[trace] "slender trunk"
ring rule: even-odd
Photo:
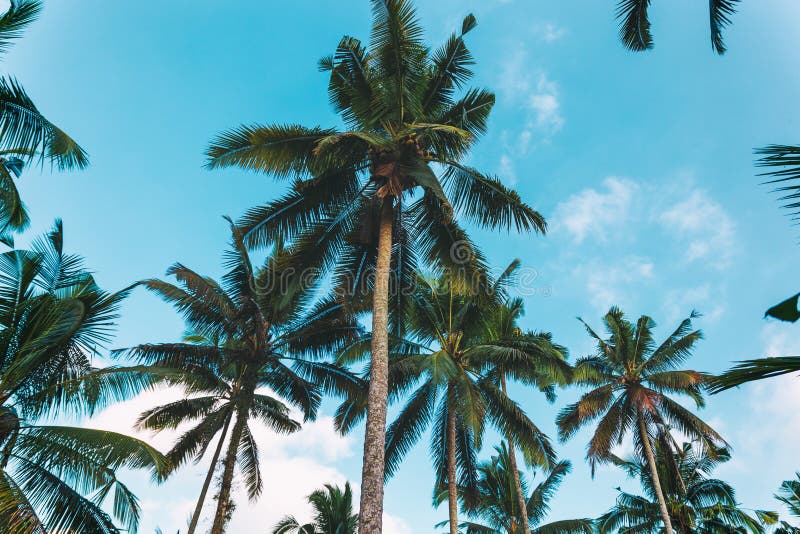
[[[448,406],[447,431],[447,455],[449,522],[450,534],[458,534],[458,502],[457,483],[456,460],[456,421],[455,406]]]
[[[364,447],[358,532],[362,534],[381,534],[382,527],[385,457],[385,436],[388,389],[388,316],[390,265],[392,241],[393,213],[391,196],[383,200],[381,211],[378,245],[374,283],[372,325],[371,356],[371,367]]]
[[[523,534],[531,534],[528,515],[526,498],[523,492],[518,468],[517,465],[514,439],[508,434],[506,438],[508,445],[509,452],[510,468],[512,473],[518,505],[520,508],[520,519],[522,526],[522,530]],[[505,373],[501,370],[500,377],[503,395],[507,395],[507,390]]]
[[[645,453],[651,473],[653,484],[659,504],[662,518],[664,522],[664,529],[666,534],[672,534],[673,530],[666,503],[661,486],[656,463],[651,444],[644,419],[640,412],[638,418],[640,437],[643,443]]]
[[[197,504],[189,524],[187,534],[194,534],[198,524],[203,505],[219,459],[230,422],[230,418],[225,421],[220,437],[219,442],[214,453],[209,469],[199,496]]]
[[[211,534],[223,534],[229,513],[230,497],[238,448],[247,418],[246,411],[238,410],[223,464],[223,471],[218,498],[217,508],[212,527]]]

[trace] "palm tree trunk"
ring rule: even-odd
[[[223,471],[218,498],[217,508],[212,527],[211,534],[223,534],[229,513],[230,497],[238,448],[246,421],[246,411],[238,410],[236,416],[236,421],[233,427],[225,458],[223,462]]]
[[[640,412],[638,418],[640,437],[644,447],[645,454],[651,473],[653,484],[659,504],[662,518],[664,525],[665,534],[672,534],[673,530],[666,503],[661,486],[656,463],[651,444],[644,419]]]
[[[450,534],[458,534],[458,502],[457,483],[456,460],[456,421],[455,406],[448,406],[447,433],[447,452],[448,488],[449,523]]]
[[[203,505],[219,459],[222,449],[225,437],[227,433],[230,421],[230,418],[227,418],[221,432],[220,438],[214,454],[197,503],[188,528],[187,534],[194,534],[198,524]]]
[[[515,447],[515,442],[511,436],[507,434],[506,438],[508,445],[509,452],[510,468],[513,476],[515,491],[520,509],[520,519],[522,526],[522,530],[523,534],[531,534],[527,509],[527,505],[525,496],[523,492],[516,460]],[[500,374],[501,386],[503,394],[507,396],[507,390],[505,373],[501,370]]]
[[[363,458],[359,520],[359,532],[365,534],[381,534],[382,526],[385,456],[385,436],[388,389],[388,310],[393,221],[392,198],[388,197],[383,200],[381,211],[373,297],[371,353],[371,367]]]

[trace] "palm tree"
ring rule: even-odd
[[[463,164],[463,159],[484,130],[496,96],[487,90],[466,88],[474,61],[463,39],[477,24],[472,14],[465,18],[460,31],[452,35],[442,47],[430,53],[423,41],[422,29],[410,0],[372,0],[373,26],[369,49],[353,37],[343,37],[333,55],[321,59],[320,69],[331,74],[328,89],[332,105],[343,119],[345,130],[293,125],[246,125],[221,134],[206,151],[210,168],[233,166],[270,173],[278,177],[294,176],[295,182],[285,197],[249,211],[240,222],[250,245],[266,246],[280,239],[296,240],[302,251],[302,263],[333,269],[337,292],[372,303],[372,372],[364,448],[360,514],[360,531],[380,533],[383,504],[384,448],[388,379],[390,308],[401,308],[405,290],[389,292],[391,274],[400,288],[412,282],[417,260],[459,267],[474,273],[481,262],[453,213],[481,226],[496,229],[545,232],[545,219],[498,179]],[[392,320],[394,331],[401,326]]]
[[[597,344],[597,354],[577,360],[573,373],[573,382],[592,388],[579,401],[564,408],[557,418],[561,441],[571,438],[579,429],[600,418],[587,449],[587,458],[594,474],[596,463],[611,461],[613,447],[621,443],[628,433],[632,433],[637,452],[645,458],[650,470],[665,529],[670,534],[672,527],[653,451],[653,441],[671,442],[671,426],[711,451],[724,440],[710,426],[670,397],[671,393],[686,396],[695,401],[698,408],[704,405],[702,389],[708,378],[703,372],[675,369],[690,357],[695,344],[701,337],[701,332],[691,330],[694,314],[682,321],[676,330],[658,346],[653,339],[654,320],[646,316],[640,317],[635,326],[626,320],[621,310],[614,306],[603,319],[610,337],[604,340],[584,322],[585,327]]]
[[[317,490],[307,497],[314,511],[314,516],[312,522],[301,525],[294,516],[288,516],[282,519],[272,530],[272,534],[355,534],[358,520],[358,514],[354,514],[352,504],[353,497],[351,488],[348,481],[343,490],[337,486],[326,484],[324,490]]]
[[[783,504],[794,518],[800,518],[800,473],[796,473],[795,479],[787,480],[782,483],[775,498]],[[800,534],[800,528],[796,527],[785,521],[777,521],[777,516],[775,519],[777,526],[772,534]]]
[[[529,493],[529,484],[524,474],[518,471],[514,475],[509,446],[504,442],[495,447],[496,454],[489,460],[479,464],[477,485],[479,497],[475,506],[467,511],[469,518],[483,522],[462,522],[460,526],[468,534],[519,534],[526,530],[521,523],[528,518],[527,530],[540,534],[593,534],[594,530],[593,519],[564,520],[541,524],[549,511],[549,505],[564,477],[572,469],[569,461],[561,461],[555,464],[544,480],[535,486],[530,494],[524,501],[526,512],[523,514],[517,495],[517,487],[520,483],[525,496]]]
[[[361,384],[340,366],[319,361],[321,357],[344,346],[362,335],[362,329],[341,305],[330,300],[312,301],[316,281],[284,276],[292,268],[291,251],[276,246],[260,268],[254,266],[244,245],[241,232],[232,224],[232,243],[225,262],[228,271],[221,284],[180,264],[171,267],[167,274],[176,278],[177,284],[153,279],[140,283],[175,306],[194,333],[180,343],[143,344],[116,352],[116,356],[129,356],[144,365],[167,370],[174,369],[187,395],[184,399],[148,410],[139,417],[138,426],[157,431],[174,428],[191,420],[197,423],[180,437],[167,455],[176,469],[191,458],[200,461],[217,434],[218,442],[188,532],[194,532],[226,438],[228,444],[222,459],[220,485],[212,533],[221,534],[232,510],[231,491],[236,465],[240,468],[250,499],[258,498],[263,483],[258,461],[258,451],[250,426],[251,421],[259,421],[279,433],[299,431],[300,424],[291,418],[286,403],[301,411],[305,421],[315,419],[324,392],[344,392]],[[265,387],[276,395],[265,393]]]
[[[404,319],[409,335],[409,339],[396,342],[390,360],[392,396],[397,396],[416,387],[394,422],[386,430],[386,477],[392,476],[398,469],[405,455],[429,427],[433,427],[430,448],[436,474],[435,494],[447,489],[451,532],[456,533],[458,522],[459,485],[463,502],[469,506],[477,497],[476,458],[487,422],[503,434],[513,438],[531,465],[550,466],[556,459],[550,441],[503,390],[496,370],[501,369],[510,376],[533,383],[544,372],[565,372],[564,355],[544,337],[520,336],[497,340],[484,318],[497,296],[484,286],[480,292],[467,292],[459,281],[447,273],[436,279],[419,277]],[[363,398],[361,403],[351,401],[337,416],[345,415],[352,419],[341,424],[345,429],[352,425],[354,403],[364,410]]]
[[[554,385],[566,385],[569,379],[570,370],[568,365],[560,360],[556,360],[558,367],[554,367],[550,355],[553,349],[562,354],[566,354],[566,348],[553,345],[550,333],[529,332],[523,335],[517,323],[524,312],[522,300],[518,298],[509,300],[501,306],[494,307],[492,314],[486,308],[484,311],[489,328],[489,335],[498,342],[504,343],[510,340],[518,344],[525,344],[531,365],[523,375],[514,372],[515,365],[507,370],[505,365],[498,365],[491,371],[500,383],[502,392],[507,395],[507,374],[514,378],[519,378],[522,383],[537,387],[546,394],[547,399],[552,403],[555,399]],[[509,471],[514,482],[520,514],[522,534],[531,534],[527,512],[526,499],[519,475],[516,456],[516,446],[512,436],[505,436],[508,447]],[[513,273],[518,265],[516,261],[510,265],[505,273]]]
[[[774,514],[770,512],[756,511],[756,518],[747,513],[736,501],[734,489],[724,481],[708,476],[717,466],[730,460],[730,452],[726,449],[709,451],[685,442],[677,455],[670,449],[659,444],[655,446],[661,490],[666,499],[672,526],[682,534],[708,534],[744,532],[759,534],[764,532],[763,520],[768,520]],[[663,522],[650,469],[637,458],[623,459],[615,457],[611,460],[631,477],[639,479],[645,496],[625,492],[618,488],[619,495],[615,506],[597,520],[600,533],[627,532],[638,532],[644,534],[657,534],[661,531]]]
[[[42,115],[19,82],[11,76],[0,77],[0,234],[10,230],[20,230],[27,226],[29,219],[15,184],[15,179],[19,177],[25,163],[37,160],[42,163],[46,160],[60,170],[87,167],[89,157],[72,138]],[[21,36],[25,27],[35,20],[41,11],[42,5],[40,0],[11,0],[9,9],[0,18],[0,53],[6,52],[13,41]]]
[[[653,41],[648,11],[652,0],[618,0],[617,7],[617,17],[620,22],[620,38],[626,48],[633,51],[641,51],[653,49]],[[723,31],[731,22],[730,17],[735,14],[739,0],[709,0],[709,17],[711,41],[714,51],[721,55],[725,53],[726,49],[723,38]]]
[[[112,401],[129,397],[150,382],[148,376],[134,370],[96,369],[90,363],[98,348],[108,341],[120,302],[128,292],[108,293],[102,290],[84,267],[81,257],[64,253],[62,224],[58,221],[50,234],[35,241],[30,250],[12,250],[0,255],[0,532],[7,534],[36,534],[47,532],[119,533],[114,518],[134,533],[138,524],[140,510],[137,498],[117,477],[116,470],[123,468],[148,469],[159,480],[167,473],[168,462],[159,452],[141,441],[112,432],[50,424],[40,424],[40,420],[58,414],[88,415]],[[101,508],[109,499],[113,502],[113,518]]]

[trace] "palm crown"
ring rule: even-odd
[[[583,395],[579,401],[564,408],[557,418],[560,438],[569,439],[582,427],[599,418],[597,427],[588,445],[587,456],[594,470],[596,463],[610,460],[613,446],[620,444],[629,431],[635,431],[638,449],[642,451],[643,443],[636,432],[640,422],[645,423],[646,435],[651,438],[666,436],[673,428],[711,448],[722,439],[712,428],[669,396],[673,394],[688,396],[700,407],[704,406],[702,387],[708,376],[696,371],[675,369],[689,357],[695,344],[701,337],[701,332],[692,328],[692,316],[682,321],[676,330],[658,345],[653,338],[652,330],[655,325],[651,318],[642,315],[635,326],[625,319],[621,310],[613,307],[603,319],[611,337],[604,339],[587,325],[586,329],[597,343],[597,354],[577,360],[573,372],[574,383],[591,387],[591,391]]]
[[[315,491],[307,497],[313,509],[313,521],[301,525],[295,517],[289,516],[282,519],[272,530],[272,534],[355,534],[358,515],[353,513],[353,496],[350,484],[346,483],[343,490],[337,486],[326,484],[324,489]]]
[[[107,341],[118,307],[126,292],[108,293],[99,288],[78,257],[64,253],[62,228],[59,221],[51,234],[34,242],[31,250],[13,250],[0,255],[0,531],[11,534],[30,534],[46,532],[118,533],[114,517],[132,531],[136,530],[140,512],[138,500],[115,475],[118,468],[145,468],[161,479],[166,474],[169,463],[160,453],[138,440],[112,432],[39,423],[42,417],[59,413],[90,414],[110,401],[126,398],[148,383],[147,378],[131,370],[95,369],[90,362],[97,348]],[[101,508],[108,497],[113,501],[114,519]]]
[[[749,532],[758,534],[764,531],[762,519],[769,523],[774,513],[758,511],[756,517],[751,516],[737,503],[734,489],[726,482],[710,477],[711,472],[718,466],[730,460],[730,452],[726,449],[709,451],[685,442],[679,449],[679,454],[674,456],[672,451],[657,445],[656,453],[661,489],[666,498],[673,525],[680,533],[692,533]],[[621,491],[614,507],[598,519],[598,527],[601,533],[628,531],[656,534],[661,531],[661,519],[653,479],[648,466],[636,458],[624,460],[614,456],[613,462],[627,472],[628,476],[638,478],[646,495],[642,496]]]
[[[289,194],[267,205],[249,210],[240,223],[251,245],[267,245],[279,239],[301,239],[310,262],[329,266],[337,264],[338,281],[351,292],[365,288],[364,277],[375,264],[376,230],[383,198],[393,205],[394,269],[402,281],[410,281],[419,254],[428,262],[451,264],[450,249],[467,236],[453,218],[453,209],[473,222],[492,228],[544,231],[545,220],[499,180],[459,163],[484,130],[496,97],[484,89],[466,89],[474,62],[463,37],[477,25],[473,16],[465,18],[460,32],[451,36],[443,46],[430,54],[422,39],[422,30],[410,2],[403,0],[373,0],[374,23],[369,51],[355,37],[343,37],[334,55],[321,59],[320,68],[330,73],[329,92],[332,105],[340,113],[347,130],[294,125],[244,126],[220,135],[208,149],[210,167],[237,166],[271,173],[279,177],[293,176],[295,181]]]
[[[174,369],[179,382],[187,390],[188,398],[149,410],[140,416],[139,425],[145,429],[164,430],[194,419],[198,423],[180,437],[168,455],[176,468],[191,458],[201,459],[216,435],[221,433],[220,446],[230,426],[229,446],[223,464],[220,495],[214,529],[221,528],[229,508],[228,498],[236,463],[241,467],[249,496],[253,499],[260,494],[262,483],[256,444],[249,425],[251,419],[260,421],[279,433],[299,430],[299,423],[291,419],[286,402],[301,412],[306,420],[315,418],[324,392],[345,392],[359,384],[344,368],[319,360],[322,356],[339,349],[361,335],[362,329],[340,304],[327,300],[313,303],[314,279],[283,276],[291,268],[291,252],[278,247],[269,255],[260,269],[253,266],[238,229],[232,225],[232,245],[226,256],[227,273],[220,284],[180,264],[173,265],[167,273],[177,278],[178,284],[157,280],[147,280],[140,283],[175,306],[182,314],[193,333],[180,343],[146,344],[116,352],[156,368]],[[263,393],[267,388],[280,398]]]
[[[496,452],[490,459],[479,464],[477,485],[480,498],[475,506],[466,511],[471,519],[483,521],[482,523],[464,522],[460,525],[469,534],[519,534],[523,532],[522,522],[523,518],[516,494],[516,485],[508,445],[504,442],[494,448]],[[541,482],[531,489],[530,483],[523,472],[516,473],[525,496],[526,513],[532,530],[538,534],[590,534],[594,532],[592,519],[563,520],[542,524],[550,509],[550,502],[554,497],[565,476],[570,472],[571,464],[567,461],[560,461],[552,466]]]

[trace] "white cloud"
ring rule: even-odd
[[[501,179],[511,186],[515,186],[517,183],[517,177],[513,162],[510,156],[503,154],[500,159],[499,166],[499,174]]]
[[[721,299],[718,290],[713,290],[710,282],[698,286],[669,290],[664,297],[664,308],[666,312],[665,319],[671,322],[683,319],[693,310],[700,312],[705,322],[717,322],[725,312],[725,307],[720,303]]]
[[[606,312],[611,306],[616,305],[626,309],[631,308],[630,296],[637,293],[643,284],[653,279],[655,267],[649,259],[630,256],[611,264],[600,262],[594,262],[577,268],[574,274],[584,282],[590,304],[598,311],[602,313]]]
[[[525,126],[519,134],[521,147],[523,152],[527,149],[534,131],[545,137],[558,132],[563,128],[565,121],[561,111],[561,103],[559,87],[542,69],[532,67],[528,63],[526,50],[519,46],[515,51],[508,55],[508,59],[503,63],[497,85],[511,104],[519,106],[527,112]]]
[[[735,253],[734,222],[722,206],[707,195],[704,191],[695,189],[687,199],[679,202],[660,214],[659,219],[666,231],[673,234],[686,242],[685,260],[689,262],[702,261],[716,268],[724,268],[729,265]]]
[[[383,531],[387,534],[411,534],[411,529],[405,521],[389,514],[384,514],[383,519]]]
[[[551,22],[544,23],[538,24],[534,27],[534,32],[538,37],[540,39],[545,42],[551,43],[559,40],[565,36],[567,32],[565,28],[560,27]]]
[[[592,188],[585,189],[567,199],[556,207],[554,222],[555,228],[563,228],[572,236],[575,242],[582,243],[588,236],[601,241],[606,240],[609,228],[623,224],[628,220],[634,196],[639,188],[637,184],[629,180],[610,176],[603,181],[603,189],[599,191]]]
[[[536,90],[530,97],[530,106],[535,114],[535,123],[537,127],[548,133],[554,133],[562,129],[564,124],[564,119],[561,113],[559,95],[559,90],[557,84],[550,80],[545,73],[540,73],[536,86]]]

